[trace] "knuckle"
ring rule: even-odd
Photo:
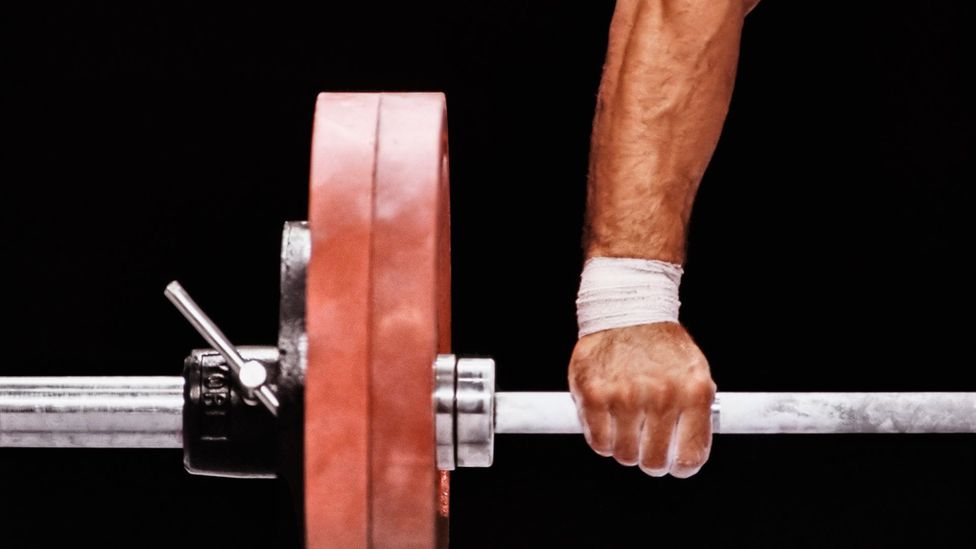
[[[604,406],[609,403],[609,397],[607,389],[603,384],[589,380],[576,384],[577,392],[584,407],[597,407]]]
[[[603,383],[591,383],[578,387],[578,393],[585,408],[603,408],[626,414],[636,413],[643,407],[644,401],[641,390],[633,385],[609,382]]]
[[[646,388],[647,394],[648,404],[652,409],[660,411],[668,409],[673,406],[675,399],[675,391],[674,387],[667,383],[655,381],[648,383]]]
[[[592,386],[581,392],[583,402],[585,407],[602,408],[608,408],[612,401],[612,393],[604,387]]]
[[[710,405],[714,399],[716,392],[716,387],[713,381],[708,378],[699,378],[689,383],[685,388],[685,394],[688,401],[694,405]]]
[[[643,404],[640,392],[635,386],[627,385],[628,386],[617,387],[609,396],[611,408],[615,411],[627,414],[633,414],[642,408]]]

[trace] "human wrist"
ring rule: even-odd
[[[680,305],[679,289],[683,268],[677,263],[653,259],[596,256],[589,258],[584,264],[577,301],[577,315],[580,337],[604,330],[662,322],[677,323]]]

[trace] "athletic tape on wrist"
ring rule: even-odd
[[[683,268],[679,265],[663,261],[632,258],[595,257],[585,261],[577,301],[577,315],[580,337],[596,332],[616,328],[660,322],[670,322],[677,323],[680,305],[679,289]]]

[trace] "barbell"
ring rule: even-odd
[[[0,377],[0,447],[183,448],[185,466],[190,473],[245,478],[284,477],[299,493],[307,548],[446,547],[450,471],[458,467],[486,467],[492,464],[495,433],[581,433],[581,425],[570,393],[495,392],[493,359],[453,356],[450,341],[450,253],[446,109],[442,93],[324,93],[318,97],[313,130],[309,222],[286,222],[282,237],[279,339],[276,346],[235,347],[178,283],[168,285],[165,294],[213,348],[191,351],[180,377]],[[976,393],[767,393],[719,392],[712,407],[712,431],[723,434],[880,433],[976,433]]]

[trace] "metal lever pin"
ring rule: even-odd
[[[223,333],[202,310],[177,281],[173,281],[165,289],[165,295],[212,347],[222,355],[233,372],[238,385],[246,400],[259,401],[274,417],[278,415],[279,402],[274,392],[267,383],[267,371],[263,364],[255,360],[246,361]]]

